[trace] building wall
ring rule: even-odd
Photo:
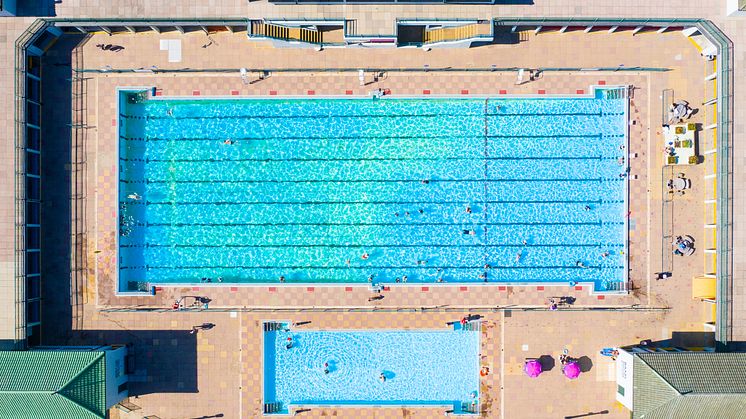
[[[106,352],[105,358],[106,372],[106,405],[108,409],[128,396],[128,391],[125,387],[120,393],[119,387],[128,382],[128,377],[126,373],[126,364],[127,348],[123,346],[116,348],[109,348]]]

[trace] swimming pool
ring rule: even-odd
[[[279,323],[264,323],[264,407],[266,413],[284,413],[293,405],[333,406],[350,405],[429,406],[442,405],[457,412],[478,412],[479,388],[479,330],[476,326],[473,331],[455,330],[384,331],[330,331],[286,329],[286,324],[279,327],[271,327]],[[292,347],[287,349],[288,338],[292,339]],[[380,379],[382,373],[386,381]]]
[[[132,284],[243,283],[313,283],[435,283],[592,283],[596,290],[609,290],[626,279],[626,186],[627,100],[598,89],[592,97],[570,98],[286,99],[156,100],[123,91],[120,115],[120,287],[132,289]]]

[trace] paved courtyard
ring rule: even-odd
[[[629,413],[615,402],[614,362],[598,353],[603,347],[670,338],[674,332],[700,332],[713,315],[706,305],[691,299],[690,280],[705,269],[704,255],[669,260],[670,245],[664,234],[688,234],[702,241],[704,165],[683,168],[694,187],[685,195],[668,198],[665,183],[675,172],[660,171],[663,159],[660,135],[663,89],[696,105],[708,100],[711,86],[703,81],[713,64],[702,59],[694,45],[678,32],[634,36],[624,32],[616,34],[525,34],[526,41],[515,46],[493,45],[461,50],[378,50],[374,51],[275,49],[262,42],[249,42],[242,33],[190,34],[93,35],[77,52],[75,64],[85,69],[118,68],[295,68],[312,66],[319,69],[345,67],[389,68],[456,67],[597,67],[636,66],[659,67],[667,71],[605,72],[601,71],[547,72],[537,81],[516,86],[514,72],[388,72],[384,80],[361,87],[355,72],[278,72],[259,82],[244,85],[238,73],[85,73],[83,110],[88,129],[76,138],[84,142],[76,176],[62,179],[85,192],[77,195],[82,207],[82,238],[74,252],[81,254],[72,292],[61,282],[45,288],[49,308],[44,311],[44,344],[131,343],[135,352],[130,402],[143,408],[130,413],[115,410],[114,417],[137,418],[153,414],[165,418],[223,417],[259,417],[262,408],[261,321],[268,320],[310,321],[306,329],[439,328],[471,312],[485,316],[480,363],[492,371],[481,382],[482,417],[551,418],[607,411],[604,417],[628,417]],[[630,85],[630,152],[638,154],[630,163],[630,267],[631,293],[622,295],[593,295],[588,286],[503,286],[497,285],[389,286],[382,300],[368,301],[371,293],[366,287],[326,286],[224,286],[164,287],[154,296],[136,297],[116,296],[116,203],[118,122],[115,88],[125,86],[154,86],[163,97],[302,95],[365,95],[378,87],[390,89],[393,95],[585,95],[595,85]],[[584,357],[584,372],[576,382],[565,379],[557,366],[533,381],[520,371],[525,359],[546,355],[556,360],[565,347],[573,356]],[[444,408],[325,408],[301,413],[308,417],[431,417],[444,415]],[[185,295],[210,297],[210,310],[170,310],[173,300]],[[158,48],[160,39],[181,39],[184,53],[182,63],[168,63],[166,53]],[[575,305],[549,312],[548,298],[561,296],[576,297]],[[94,45],[103,42],[125,46],[121,53],[101,52]],[[61,54],[44,63],[51,72],[71,58]],[[704,125],[713,118],[703,106],[691,121]],[[671,269],[675,276],[665,281],[651,281],[654,272]],[[216,328],[191,334],[191,327],[208,321]],[[60,162],[49,174],[70,175]],[[50,194],[50,201],[67,199],[64,194]],[[60,264],[69,263],[57,253]],[[54,249],[53,236],[46,245]],[[151,312],[125,311],[134,308]]]

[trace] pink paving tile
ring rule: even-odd
[[[421,286],[421,291],[425,292],[429,291],[429,287],[423,286],[422,288]]]
[[[469,94],[469,90],[465,89],[462,89],[460,93],[463,95],[467,95]]]
[[[575,286],[575,290],[578,291],[582,291],[583,289],[583,287],[581,286]]]
[[[307,95],[314,95],[316,94],[315,91],[316,90],[308,90],[307,93]]]
[[[276,95],[279,93],[275,90],[270,90],[269,93],[269,95]]]
[[[501,89],[500,91],[499,89],[499,94],[503,95],[506,94],[507,94],[507,90]]]
[[[114,117],[112,120],[112,126],[116,126],[117,125],[117,121]]]
[[[605,296],[601,295],[598,295],[597,298],[599,300],[605,300]]]
[[[353,290],[353,288],[348,286],[349,287],[345,287],[345,291],[348,292],[354,291]]]
[[[315,290],[315,288],[313,287],[308,287],[306,288],[307,292],[314,292]]]
[[[544,89],[539,89],[538,92],[538,94],[546,94],[546,90]]]
[[[238,291],[238,287],[230,287],[230,291],[232,292],[236,292]]]
[[[606,81],[604,80],[599,80],[598,83],[598,85],[606,85]]]
[[[347,95],[353,95],[353,90],[346,90],[345,93]]]
[[[237,90],[231,90],[231,95],[239,95],[239,91]]]
[[[200,90],[193,90],[192,93],[193,96],[200,96],[201,94]]]
[[[582,89],[577,89],[576,92],[576,94],[582,94],[580,95],[584,94],[584,90]]]
[[[277,290],[277,288],[275,287],[269,287],[268,290],[270,292],[276,292]]]
[[[427,89],[423,90],[422,93],[423,95],[427,95],[431,94],[431,90]]]
[[[505,286],[499,286],[498,289],[500,291],[507,291],[507,287]]]
[[[458,289],[463,292],[468,291],[468,287],[464,286],[462,286]]]
[[[543,286],[538,286],[536,287],[537,291],[544,291],[545,287]]]

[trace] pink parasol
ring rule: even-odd
[[[563,367],[563,371],[564,375],[570,379],[574,379],[578,378],[581,372],[580,367],[578,363],[573,361],[567,364]]]
[[[543,371],[541,363],[537,360],[527,360],[524,365],[524,372],[530,377],[535,378],[539,376]]]

